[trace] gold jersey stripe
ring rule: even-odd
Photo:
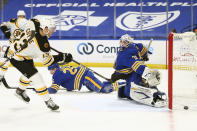
[[[83,67],[81,67],[75,78],[74,83],[74,87],[75,91],[77,89],[79,89],[81,78],[85,72],[85,68]]]
[[[85,76],[85,79],[89,80],[90,82],[94,84],[97,88],[99,88],[100,91],[102,87],[99,85],[89,77],[87,76]]]

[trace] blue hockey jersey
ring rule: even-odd
[[[143,44],[139,43],[131,43],[133,44],[129,44],[129,45],[127,48],[121,47],[119,52],[117,53],[117,57],[115,62],[114,65],[114,66],[116,73],[125,74],[131,74],[126,80],[127,85],[126,86],[124,91],[125,95],[129,97],[130,96],[130,92],[131,82],[133,82],[137,84],[140,84],[141,80],[142,82],[142,77],[141,77],[143,73],[146,66],[142,60],[147,54],[148,50]]]
[[[88,90],[98,92],[105,93],[109,93],[115,91],[116,91],[119,86],[125,85],[125,82],[116,82],[112,84],[110,82],[106,81],[101,81],[97,78],[94,76],[93,72],[89,71],[87,68],[83,67],[77,67],[65,66],[61,68],[57,68],[57,69],[53,75],[53,82],[52,86],[48,88],[49,93],[56,93],[61,85],[64,89],[65,88],[70,91],[75,90],[80,90],[82,86],[86,86]]]
[[[85,67],[76,67],[76,68],[69,66],[65,66],[61,68],[58,68],[54,74],[53,75],[53,83],[51,87],[47,89],[50,91],[48,92],[53,92],[55,93],[59,88],[61,86],[67,89],[68,90],[80,90],[82,86],[85,76],[88,71]]]
[[[133,43],[134,44],[130,44],[129,47],[125,48],[120,48],[120,50],[117,55],[116,61],[115,62],[114,67],[116,71],[116,72],[120,73],[127,74],[131,73],[133,71],[141,75],[142,75],[143,71],[144,71],[145,65],[143,63],[142,59],[147,55],[147,51],[148,51],[146,47],[142,44],[141,43],[137,44]]]

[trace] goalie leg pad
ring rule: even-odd
[[[137,85],[133,83],[131,89],[130,95],[132,99],[140,103],[151,106],[158,107],[163,107],[167,105],[167,102],[165,93],[160,92],[157,88],[151,88],[143,87],[139,85]]]

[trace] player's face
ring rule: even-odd
[[[124,47],[127,47],[129,43],[125,41],[121,40],[120,41],[120,45]]]
[[[53,75],[57,69],[55,68],[51,70],[50,69],[50,74],[52,74]]]
[[[44,30],[40,29],[42,30],[40,32],[42,36],[46,36],[51,37],[53,33],[55,30],[56,29],[50,29],[47,27],[46,26]]]
[[[44,34],[47,35],[48,35],[49,31],[48,27],[45,27],[43,31]]]
[[[56,29],[50,29],[48,35],[48,37],[51,37],[55,30]]]
[[[25,18],[25,16],[21,15],[19,15],[18,18]]]

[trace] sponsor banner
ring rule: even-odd
[[[116,54],[119,48],[119,40],[51,40],[51,46],[63,52],[68,52],[73,54],[74,59],[75,59],[80,62],[87,63],[114,63],[114,62],[116,58]],[[153,40],[152,44],[150,48],[151,52],[153,52],[153,53],[150,57],[150,61],[146,63],[151,64],[166,64],[166,41]],[[133,42],[139,43],[143,43],[148,46],[149,40],[139,40],[141,41],[136,40]]]
[[[113,64],[116,58],[117,51],[119,50],[119,40],[50,40],[50,44],[51,46],[59,51],[66,53],[71,53],[76,61],[83,63],[106,63]],[[150,58],[149,62],[146,63],[149,64],[154,64],[165,65],[166,63],[166,41],[153,40],[152,45],[151,43],[150,51],[154,53],[148,58]],[[0,54],[2,58],[3,56],[3,55],[5,51],[8,44],[8,42],[6,41],[0,41]],[[133,42],[139,43],[143,43],[148,46],[149,40],[145,40],[141,41],[136,40]],[[52,51],[50,52],[54,55],[58,53]],[[35,62],[40,62],[37,58]]]
[[[116,2],[113,0],[97,0],[89,1],[88,5],[86,0],[73,1],[69,0],[61,0],[61,4],[59,4],[59,0],[34,0],[32,4],[30,0],[10,0],[5,3],[3,7],[0,11],[0,18],[2,18],[5,22],[14,17],[15,19],[16,14],[19,9],[25,10],[28,19],[31,17],[31,10],[34,18],[38,18],[43,17],[49,17],[54,19],[57,25],[57,29],[53,36],[61,36],[67,38],[71,37],[72,38],[86,38],[87,34],[88,34],[90,38],[114,38],[114,33],[118,37],[126,33],[127,33],[135,37],[166,37],[167,31],[167,24],[169,29],[176,28],[178,32],[185,30],[191,29],[191,23],[197,26],[196,13],[191,13],[191,9],[193,12],[197,12],[197,1],[192,1],[193,5],[192,9],[190,5],[191,1],[189,0],[173,1],[175,0],[168,0],[168,5],[165,0],[161,0],[143,1],[140,4],[140,0],[134,0],[130,1],[126,0],[116,0]],[[166,13],[166,9],[168,9],[168,16]],[[2,13],[4,14],[2,17]]]

